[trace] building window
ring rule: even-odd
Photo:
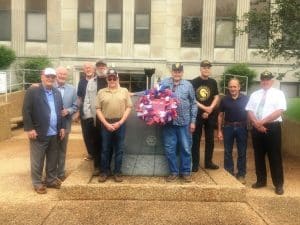
[[[202,27],[202,18],[203,4],[203,0],[183,0],[182,3],[182,18],[181,39],[181,46],[184,47],[201,47]]]
[[[236,15],[237,1],[235,0],[217,0],[216,5],[216,25],[215,42],[215,46],[218,47],[234,47],[235,38],[234,31],[235,25],[234,18]]]
[[[119,75],[120,86],[122,87],[126,87],[130,92],[137,92],[144,91],[146,88],[146,78],[145,74],[133,73],[124,73],[120,72]]]
[[[268,36],[267,27],[263,27],[259,28],[251,26],[249,26],[248,42],[249,48],[259,48],[260,46],[264,46],[268,44]],[[261,13],[265,11],[267,14],[270,9],[270,4],[269,0],[262,1],[260,0],[251,0],[250,3],[250,10],[251,10]]]
[[[0,0],[0,41],[10,41],[11,39],[11,1],[9,0]]]
[[[26,40],[29,41],[47,41],[47,0],[26,0]]]
[[[150,43],[150,21],[151,5],[151,1],[149,0],[135,0],[135,22],[134,39],[134,43],[138,43],[145,44]]]
[[[78,42],[93,42],[94,40],[94,0],[78,0]]]
[[[121,0],[111,0],[107,1],[107,27],[106,42],[109,43],[121,43],[122,41],[122,5],[123,1]]]

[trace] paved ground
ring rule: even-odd
[[[283,224],[300,224],[300,158],[284,156],[285,180],[285,193],[282,197],[275,195],[273,187],[268,179],[268,186],[259,190],[254,190],[249,187],[255,180],[252,148],[249,148],[248,155],[247,196],[247,203],[219,202],[183,202],[161,201],[114,201],[110,200],[94,201],[60,201],[57,196],[59,190],[49,189],[47,195],[38,195],[32,189],[29,173],[29,153],[28,142],[22,130],[15,130],[12,139],[0,142],[0,224]],[[86,155],[80,133],[74,133],[71,138],[68,150],[67,167],[68,174],[75,170]],[[215,162],[222,166],[223,154],[221,145],[217,143],[215,155]]]

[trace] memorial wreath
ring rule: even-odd
[[[159,85],[155,88],[151,89],[145,91],[143,96],[140,97],[137,103],[136,111],[139,118],[145,121],[147,125],[155,125],[153,124],[163,125],[174,120],[177,116],[177,112],[176,110],[179,102],[173,92],[168,88]]]

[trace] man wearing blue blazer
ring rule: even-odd
[[[66,126],[65,134],[65,138],[59,141],[58,159],[58,163],[57,168],[58,169],[57,174],[58,178],[62,181],[64,181],[66,177],[65,170],[65,165],[67,145],[70,131],[71,131],[72,117],[72,116],[77,110],[78,109],[77,104],[77,96],[75,88],[73,85],[66,83],[66,82],[68,78],[68,72],[66,68],[62,67],[58,67],[56,70],[57,79],[56,80],[56,86],[62,95],[63,103],[62,117],[65,118]]]
[[[56,76],[56,71],[51,68],[47,68],[41,72],[41,84],[29,88],[26,92],[23,105],[23,115],[24,129],[27,133],[30,143],[30,152],[31,174],[32,183],[35,191],[40,194],[44,194],[47,193],[47,187],[52,188],[60,188],[61,183],[57,176],[57,161],[58,139],[62,140],[65,135],[65,123],[64,119],[61,115],[61,111],[63,110],[63,104],[61,95],[58,89],[54,87]],[[44,183],[42,179],[45,157],[46,159],[46,176]]]

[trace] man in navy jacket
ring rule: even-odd
[[[47,191],[46,187],[53,188],[60,188],[61,183],[57,177],[57,161],[58,139],[63,139],[65,135],[65,122],[60,112],[63,110],[63,104],[61,94],[57,89],[53,87],[56,77],[56,73],[54,69],[50,68],[46,68],[41,75],[41,84],[38,86],[33,86],[28,89],[25,95],[23,106],[23,113],[24,129],[27,133],[30,143],[30,152],[31,174],[32,183],[35,191],[40,194],[45,194]],[[45,183],[42,181],[42,177],[45,157],[46,157],[46,174]]]

